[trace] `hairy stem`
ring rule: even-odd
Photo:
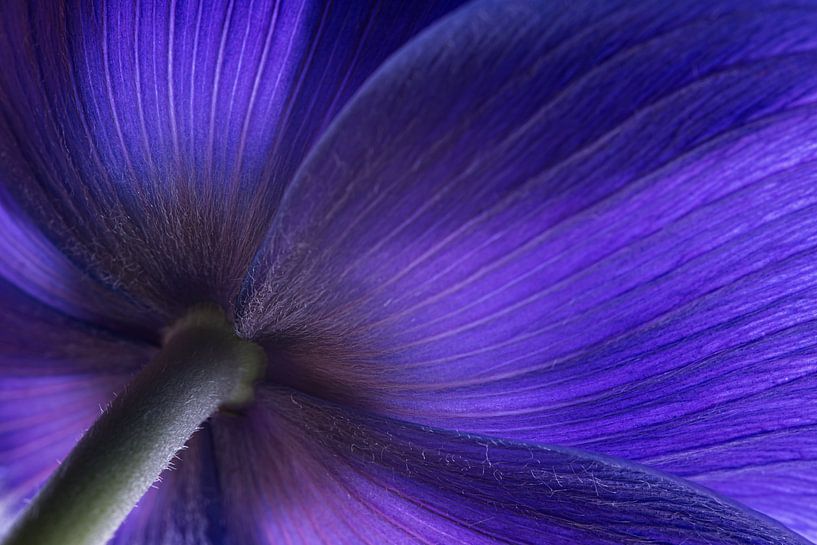
[[[248,402],[252,396],[252,382],[262,373],[265,357],[259,346],[237,338],[221,312],[213,307],[197,307],[172,327],[159,354],[146,366],[118,396],[82,438],[14,525],[3,545],[102,545],[108,540],[138,501],[200,425],[221,406],[235,406]]]

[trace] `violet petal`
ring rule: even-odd
[[[95,420],[114,392],[120,390],[130,374],[153,355],[153,347],[126,341],[68,318],[41,304],[0,278],[0,506],[6,512],[0,513],[0,525],[7,523],[10,515],[22,507],[24,500],[29,499],[67,454],[82,434]]]
[[[241,286],[247,266],[277,206],[281,191],[311,144],[360,84],[393,50],[450,7],[448,2],[412,2],[407,6],[364,2],[338,3],[242,0],[227,2],[56,2],[33,7],[18,2],[3,3],[0,42],[3,69],[0,79],[0,183],[11,192],[59,250],[65,252],[83,272],[134,299],[153,312],[142,325],[160,320],[166,323],[191,304],[208,299],[229,308]]]
[[[814,476],[817,471],[817,392],[814,307],[817,290],[817,147],[815,12],[812,5],[767,2],[743,3],[641,3],[576,10],[510,2],[481,2],[452,15],[399,53],[374,76],[320,143],[290,187],[257,270],[265,271],[248,298],[242,326],[247,333],[264,336],[268,351],[285,363],[271,368],[277,380],[319,395],[429,425],[521,440],[576,446],[640,462],[695,479],[811,535],[817,535]]]
[[[232,476],[241,484],[224,494],[234,494],[237,543],[389,543],[404,544],[423,543],[613,545],[644,543],[707,545],[807,544],[804,540],[773,521],[682,480],[619,460],[579,451],[538,444],[511,442],[435,429],[343,409],[291,391],[269,389],[259,393],[268,411],[258,409],[249,417],[255,433],[266,440],[253,442],[248,452],[257,463],[239,468]],[[235,456],[246,447],[242,443],[232,443]]]

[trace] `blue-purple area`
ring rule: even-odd
[[[118,531],[115,544],[232,545],[288,544],[803,545],[817,539],[817,3],[808,1],[568,2],[500,0],[469,3],[103,0],[31,3],[9,0],[0,6],[0,524],[8,525],[117,391],[156,353],[163,329],[196,303],[213,302],[226,309],[240,335],[263,345],[269,369],[250,408],[212,416]]]

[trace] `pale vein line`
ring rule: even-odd
[[[204,2],[199,2],[196,15],[196,20],[193,32],[194,37],[190,71],[188,104],[189,114],[189,124],[188,131],[191,157],[195,154],[196,149],[195,130],[196,125],[195,112],[195,99],[196,83],[195,79],[198,65],[197,60],[203,12],[204,6]]]
[[[230,0],[225,17],[225,21],[222,22],[222,30],[215,68],[215,74],[212,82],[207,145],[207,149],[205,157],[206,165],[205,170],[206,176],[212,176],[213,160],[213,156],[215,136],[214,132],[216,107],[220,93],[220,84],[224,62],[224,52],[226,45],[231,23],[235,4],[234,0]]]
[[[110,74],[110,66],[108,36],[108,25],[107,2],[103,1],[101,7],[102,29],[102,60],[104,67],[106,94],[111,112],[114,126],[127,168],[133,178],[136,178],[135,172],[127,146],[125,142],[124,136],[119,119],[113,92],[113,87]]]
[[[171,0],[169,7],[168,30],[167,61],[167,67],[168,77],[167,81],[168,91],[168,108],[171,125],[171,133],[174,156],[175,160],[179,162],[180,156],[180,150],[178,137],[175,104],[173,58],[174,52],[175,28],[176,6],[177,0]]]
[[[142,92],[141,62],[141,57],[142,49],[140,45],[140,39],[141,29],[140,25],[141,17],[141,0],[136,0],[134,4],[134,36],[135,44],[133,54],[134,72],[136,92],[136,103],[144,152],[151,171],[154,177],[157,177],[156,167],[151,149],[144,112]],[[159,189],[154,178],[154,190]]]
[[[280,2],[277,0],[271,14],[261,56],[255,70],[252,87],[248,103],[245,112],[237,150],[237,159],[234,174],[234,180],[239,178],[244,159],[246,143],[251,119],[266,66],[272,40],[278,22]]]
[[[250,0],[247,16],[245,23],[245,29],[242,40],[239,56],[228,103],[229,105],[225,124],[228,130],[232,133],[232,119],[235,103],[235,99],[240,80],[242,80],[246,49],[254,15],[254,0]]]

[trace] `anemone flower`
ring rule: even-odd
[[[265,545],[435,543],[802,545],[817,537],[817,6],[800,0],[630,2],[482,0],[464,5],[242,0],[218,2],[126,0],[27,3],[9,0],[0,7],[0,475],[6,544]]]

